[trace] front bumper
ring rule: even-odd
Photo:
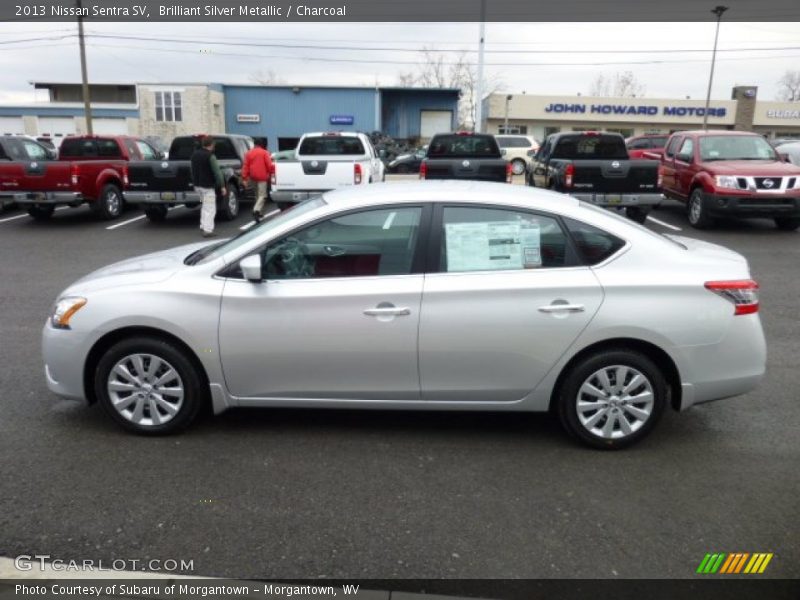
[[[708,194],[706,192],[703,196],[703,207],[709,216],[716,217],[762,217],[766,218],[783,217],[800,217],[800,195],[795,196],[766,194],[756,194],[744,196],[740,195]]]
[[[18,205],[23,205],[27,206],[40,204],[47,205],[72,204],[81,204],[85,199],[80,192],[18,192],[11,194],[4,194],[3,198],[9,198]]]
[[[271,198],[274,203],[300,203],[310,198],[317,197],[330,190],[288,190],[282,190],[278,191],[274,190],[271,193]]]
[[[202,201],[200,194],[194,191],[165,191],[161,192],[145,191],[124,191],[124,197],[127,203],[132,204],[167,204],[198,203]]]
[[[49,390],[63,397],[82,400],[87,398],[83,380],[83,368],[86,357],[87,336],[74,330],[65,330],[52,327],[48,321],[44,326],[42,333],[42,354],[44,363],[45,379]]]
[[[602,207],[623,207],[652,206],[660,204],[664,199],[663,195],[659,193],[629,194],[609,194],[579,193],[567,192],[572,196],[580,200]]]

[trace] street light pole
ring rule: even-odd
[[[718,39],[720,24],[723,13],[727,11],[729,7],[718,5],[711,12],[717,16],[717,20],[716,29],[709,80],[703,120],[703,129],[708,130],[708,116],[710,103],[710,99],[714,73]]]
[[[511,94],[506,96],[505,108],[504,129],[504,133],[508,135],[509,121],[509,103],[512,98]]]
[[[91,105],[89,91],[87,68],[82,11],[82,0],[76,0],[78,9],[78,26],[81,70],[82,80],[82,92],[84,103],[86,130],[87,135],[93,135]]]
[[[480,133],[482,128],[482,109],[483,81],[484,57],[485,26],[486,4],[486,0],[481,0],[479,43],[477,77],[475,88],[475,100],[476,104],[474,130],[476,133]]]

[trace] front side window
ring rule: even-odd
[[[38,144],[24,139],[23,144],[26,152],[28,156],[31,160],[47,160],[48,156],[46,151],[43,147]]]
[[[417,242],[422,209],[418,207],[402,207],[357,212],[335,217],[313,225],[269,245],[261,252],[264,277],[268,279],[299,279],[345,277],[363,277],[385,275],[410,275]]]
[[[144,142],[140,141],[135,141],[143,160],[156,160],[157,156],[155,150],[148,144]]]
[[[570,260],[567,237],[556,219],[552,217],[522,211],[488,208],[458,207],[445,207],[443,212],[440,272],[459,272],[532,269],[569,266],[574,261]]]
[[[665,156],[670,157],[674,156],[676,152],[680,142],[682,138],[674,137],[669,142],[665,150]]]
[[[686,162],[690,162],[693,156],[693,142],[692,138],[686,138],[681,146],[676,159]]]

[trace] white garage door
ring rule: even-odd
[[[51,137],[56,144],[60,144],[61,139],[66,136],[76,134],[75,121],[74,117],[38,117],[38,135]]]
[[[93,133],[99,135],[128,135],[127,121],[123,118],[96,118],[92,120],[93,129]]]
[[[439,111],[423,110],[421,113],[421,124],[420,133],[422,138],[428,139],[439,133],[446,133],[452,131],[452,111]]]
[[[22,117],[0,117],[0,135],[25,134],[24,125]]]

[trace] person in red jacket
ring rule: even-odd
[[[253,217],[256,222],[260,221],[263,216],[264,205],[268,197],[268,190],[269,182],[273,169],[273,164],[271,155],[267,149],[267,138],[254,138],[255,146],[245,155],[242,170],[242,177],[245,185],[249,185],[251,179],[256,188],[256,201],[253,212]]]

